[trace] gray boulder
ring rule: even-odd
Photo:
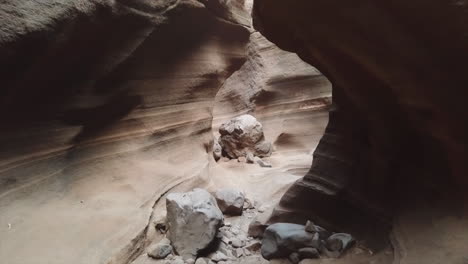
[[[336,233],[332,235],[326,240],[324,252],[327,256],[336,258],[340,256],[349,248],[353,245],[354,245],[355,241],[353,237],[349,234],[343,233]]]
[[[256,156],[263,157],[270,156],[272,151],[272,147],[271,143],[265,141],[262,125],[252,116],[247,114],[235,118],[221,125],[219,129],[220,137],[219,142],[224,152],[231,158],[247,157],[250,153]]]
[[[199,251],[207,247],[213,240],[216,236],[218,229],[223,223],[223,215],[221,211],[218,207],[215,199],[208,191],[201,189],[196,189],[187,193],[172,193],[168,195],[166,201],[167,215],[167,219],[169,230],[168,236],[176,252],[185,259],[195,259]]]
[[[172,247],[170,244],[164,243],[158,243],[149,247],[147,254],[151,257],[157,259],[163,259],[167,257],[168,255],[172,253]]]
[[[305,231],[305,226],[296,224],[284,223],[279,223],[268,226],[264,233],[262,242],[261,253],[264,258],[268,260],[275,258],[288,258],[293,252],[297,252],[299,249],[308,247],[319,248],[321,247],[321,242],[318,233],[312,233]]]
[[[217,191],[214,195],[216,199],[218,206],[223,213],[230,215],[242,215],[243,208],[245,199],[245,194],[241,191],[236,189],[228,188],[224,188]]]

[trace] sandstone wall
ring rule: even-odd
[[[0,58],[2,86],[0,93],[0,111],[2,118],[0,134],[0,261],[11,264],[40,263],[128,263],[142,248],[153,205],[162,194],[179,183],[198,177],[206,182],[212,137],[211,124],[214,97],[225,80],[244,63],[249,33],[245,27],[223,18],[197,1],[58,1],[15,1],[2,1],[0,5]]]
[[[456,245],[467,244],[460,237],[447,234],[460,233],[460,227],[466,226],[464,203],[466,195],[467,173],[468,116],[465,107],[467,75],[466,1],[355,1],[351,2],[295,0],[287,3],[277,0],[257,0],[254,7],[256,27],[270,40],[284,49],[296,52],[302,59],[315,66],[332,82],[334,107],[331,113],[329,126],[314,155],[314,163],[308,174],[285,194],[276,216],[315,217],[326,225],[343,230],[353,231],[369,241],[384,237],[392,225],[395,239],[393,244],[401,256],[401,263],[461,263],[466,254]],[[373,245],[379,248],[377,241]]]

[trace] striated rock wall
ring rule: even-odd
[[[465,244],[459,237],[441,235],[459,233],[461,228],[467,224],[463,202],[466,198],[467,174],[468,116],[464,104],[468,82],[466,60],[468,56],[467,44],[466,1],[393,1],[379,2],[363,0],[346,3],[336,1],[308,0],[283,1],[275,0],[256,0],[254,25],[270,40],[284,49],[295,52],[304,60],[318,68],[332,82],[334,107],[330,114],[330,123],[314,155],[314,163],[308,174],[287,192],[276,212],[276,217],[318,218],[323,224],[343,230],[353,231],[380,248],[379,238],[385,237],[393,221],[394,245],[401,257],[401,263],[462,263],[467,254],[456,245]]]
[[[183,0],[178,1],[90,0],[70,1],[56,0],[36,1],[3,1],[0,5],[0,61],[2,85],[0,89],[0,113],[2,120],[0,135],[0,260],[10,264],[99,263],[132,263],[138,257],[147,260],[143,250],[154,234],[152,222],[161,215],[160,200],[169,190],[208,185],[213,180],[212,173],[233,173],[232,179],[216,178],[217,182],[232,182],[236,180],[235,173],[213,164],[211,153],[212,127],[216,130],[223,121],[246,112],[254,114],[264,125],[267,138],[274,143],[277,155],[271,159],[275,167],[271,174],[261,178],[273,182],[259,196],[275,193],[276,197],[267,197],[273,202],[286,185],[304,174],[311,158],[309,153],[317,144],[328,118],[327,108],[330,103],[330,85],[324,76],[293,53],[282,51],[251,28],[250,10],[253,1],[205,1]],[[256,166],[251,169],[261,176],[264,169]]]
[[[0,93],[0,111],[2,119],[0,134],[0,261],[11,264],[44,263],[128,263],[142,250],[153,205],[161,195],[179,183],[198,177],[203,181],[207,180],[212,137],[211,124],[214,97],[226,79],[244,63],[249,33],[245,27],[226,20],[199,2],[187,0],[177,1],[63,1],[59,0],[39,1],[2,1],[0,5],[0,58],[2,86]]]
[[[266,140],[274,143],[275,151],[304,151],[308,153],[313,150],[323,133],[323,126],[328,120],[328,107],[331,103],[331,84],[318,70],[301,60],[296,54],[282,50],[269,41],[257,31],[252,30],[249,41],[247,59],[241,68],[228,78],[216,95],[213,116],[213,129],[215,136],[219,136],[217,132],[221,124],[236,116],[248,113],[256,117],[263,124]]]

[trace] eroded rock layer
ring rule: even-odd
[[[179,183],[196,176],[206,175],[212,138],[211,122],[214,97],[225,80],[244,63],[249,32],[243,26],[227,21],[196,1],[51,1],[3,1],[0,5],[1,18],[0,57],[2,84],[0,110],[2,121],[0,136],[0,222],[1,229],[0,262],[14,264],[37,263],[128,263],[142,246],[153,205],[160,195]]]
[[[332,82],[334,107],[330,114],[330,123],[314,155],[314,163],[308,174],[288,191],[277,210],[276,217],[316,217],[324,224],[355,232],[362,237],[385,237],[393,217],[399,219],[394,227],[395,247],[400,253],[402,263],[431,263],[446,262],[461,263],[466,254],[456,245],[462,243],[459,237],[450,236],[441,238],[440,233],[459,233],[459,227],[467,225],[464,208],[467,181],[468,117],[464,101],[466,96],[468,51],[466,1],[395,1],[379,2],[362,0],[348,3],[320,0],[297,0],[286,3],[279,0],[257,0],[254,7],[255,13],[254,25],[272,41],[284,49],[296,52],[302,59],[315,66]],[[440,219],[442,214],[449,218]]]

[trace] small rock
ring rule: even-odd
[[[319,251],[315,248],[302,248],[298,250],[299,255],[301,260],[304,259],[311,259],[318,258],[319,256]]]
[[[232,242],[232,246],[235,248],[240,248],[244,246],[245,246],[246,242],[245,244],[245,241],[238,238],[233,238],[231,242]]]
[[[249,224],[248,231],[248,236],[256,238],[262,237],[264,232],[268,225],[267,224],[269,219],[270,213],[269,215],[266,211],[265,213],[259,214],[253,218],[252,222]]]
[[[208,262],[204,259],[206,258],[198,258],[195,263],[196,264],[208,264]]]
[[[316,230],[314,223],[310,221],[307,221],[306,225],[305,226],[305,231],[313,233],[317,232],[317,228]]]
[[[305,228],[306,231],[312,233],[319,233],[320,237],[320,239],[324,240],[328,238],[328,237],[332,235],[332,233],[321,227],[317,225],[316,225],[311,221],[307,221]]]
[[[273,166],[271,164],[261,159],[262,158],[255,157],[255,161],[261,166],[259,167],[270,168]]]
[[[219,160],[222,162],[229,162],[231,159],[227,157],[223,157]]]
[[[300,261],[299,253],[295,252],[294,252],[290,254],[288,258],[291,262],[293,264],[298,264]]]
[[[149,256],[156,259],[163,259],[167,257],[172,251],[172,246],[168,244],[159,243],[152,246],[148,249],[148,256]]]
[[[240,227],[236,225],[237,226],[233,226],[230,231],[233,235],[239,235],[240,231]]]
[[[170,262],[172,264],[185,264],[183,258],[179,256],[178,255],[175,259]]]
[[[261,250],[262,256],[267,260],[275,258],[283,258],[287,257],[292,253],[298,250],[298,249],[307,247],[320,248],[321,244],[318,233],[311,234],[313,233],[306,232],[303,225],[284,223],[277,223],[270,226],[264,231]]]
[[[334,256],[338,255],[338,257],[345,251],[354,244],[355,240],[354,239],[350,234],[342,233],[338,233],[331,235],[326,241],[326,249],[330,251],[328,254]]]
[[[258,241],[253,241],[249,243],[244,247],[247,249],[251,251],[257,251],[261,249],[261,243]]]
[[[245,195],[242,191],[235,189],[229,188],[225,188],[217,191],[214,195],[216,199],[218,205],[222,212],[226,214],[235,215],[242,215],[243,208],[245,199]]]
[[[238,157],[238,162],[242,163],[246,163],[247,161],[246,157]]]
[[[211,260],[215,262],[225,261],[228,260],[228,257],[224,254],[221,252],[216,252],[216,253],[212,255]]]
[[[240,248],[236,248],[238,249],[233,250],[233,253],[234,257],[239,258],[243,256],[244,254],[244,250]]]
[[[247,163],[252,164],[255,162],[254,158],[255,158],[253,154],[250,152],[248,153],[247,153],[246,157]]]
[[[244,248],[243,251],[244,251],[244,255],[247,256],[251,256],[252,254],[250,250],[246,248]]]
[[[255,209],[255,201],[249,198],[245,198],[243,209],[246,210],[251,209]]]
[[[185,261],[185,264],[195,264],[195,260],[191,259],[189,259]]]
[[[265,206],[262,206],[258,208],[258,212],[261,213],[265,212],[267,209]]]
[[[220,144],[219,143],[218,139],[215,138],[214,140],[213,147],[213,156],[216,162],[217,161],[220,159],[221,159],[222,155],[222,148]]]

